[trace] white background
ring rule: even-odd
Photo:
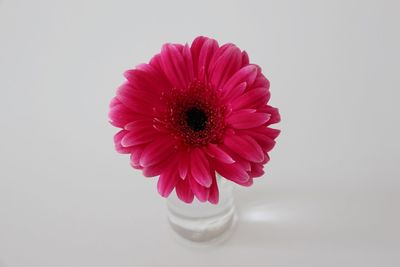
[[[400,170],[400,110],[399,105],[400,63],[400,5],[398,1],[158,1],[22,1],[0,0],[0,267],[162,266],[400,266]],[[279,127],[282,131],[264,177],[256,181],[252,188],[238,188],[235,193],[240,213],[238,228],[225,244],[209,248],[190,248],[177,243],[167,225],[165,202],[156,192],[155,180],[143,178],[140,172],[130,169],[128,155],[119,155],[114,151],[112,137],[117,130],[107,123],[108,104],[119,84],[123,82],[122,72],[148,59],[159,50],[163,42],[190,42],[199,34],[216,38],[220,43],[233,42],[250,53],[251,61],[262,66],[265,74],[271,80],[272,104],[280,108],[282,117]]]

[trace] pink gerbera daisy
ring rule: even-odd
[[[119,87],[116,95],[111,102],[109,117],[113,125],[122,129],[115,135],[114,140],[117,152],[131,154],[131,164],[134,168],[142,170],[144,175],[149,177],[158,176],[158,191],[165,198],[175,189],[177,195],[183,202],[191,203],[195,195],[199,201],[205,202],[218,203],[219,194],[216,178],[216,173],[240,185],[249,186],[253,183],[253,178],[263,175],[263,167],[269,160],[268,152],[272,149],[275,143],[274,139],[279,135],[279,130],[269,128],[271,124],[279,122],[280,118],[278,110],[266,103],[270,100],[269,82],[263,75],[259,66],[249,63],[248,54],[233,44],[218,45],[216,40],[201,36],[195,39],[191,45],[169,44],[163,45],[161,52],[153,57],[148,64],[142,64],[133,69],[125,72],[126,82]]]

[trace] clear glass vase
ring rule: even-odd
[[[171,194],[167,200],[168,214],[168,219],[172,228],[179,236],[185,240],[193,241],[199,243],[205,244],[216,243],[225,240],[231,232],[236,221],[236,217],[233,194],[233,183],[227,180],[217,176],[217,181],[219,189],[219,200],[218,204],[204,203],[200,202],[195,198],[192,203],[188,204],[181,201],[175,194]]]

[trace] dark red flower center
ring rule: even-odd
[[[181,90],[175,88],[165,91],[161,100],[166,104],[166,108],[159,120],[165,129],[177,138],[181,140],[182,144],[189,146],[204,146],[210,143],[220,143],[224,134],[225,128],[225,123],[226,107],[220,103],[218,92],[206,85],[198,81],[193,81],[188,88]]]
[[[200,131],[206,129],[207,119],[208,121],[207,116],[205,112],[201,109],[196,107],[192,107],[185,111],[187,125],[194,131]]]

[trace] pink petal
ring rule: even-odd
[[[259,133],[255,131],[243,131],[243,133],[245,133],[253,138],[257,142],[264,152],[265,153],[269,152],[274,147],[276,142],[271,138],[264,134]]]
[[[225,178],[234,182],[240,184],[247,182],[250,178],[247,172],[237,163],[230,164],[226,164],[218,162],[214,162],[215,168],[218,173]]]
[[[251,163],[251,169],[250,176],[253,178],[262,176],[264,174],[263,165],[261,164],[255,163]]]
[[[132,152],[130,156],[130,164],[133,168],[138,169],[143,169],[142,165],[141,167],[139,163],[139,162],[141,154],[143,151],[143,146],[136,146]]]
[[[235,88],[240,84],[244,82],[246,82],[248,86],[252,85],[256,77],[257,73],[257,67],[254,65],[249,65],[242,68],[238,71],[227,81],[222,89],[223,92],[229,92],[229,91],[234,89]]]
[[[203,186],[196,181],[193,176],[189,176],[189,183],[191,187],[192,191],[196,197],[200,202],[204,202],[207,201],[209,194],[209,190],[208,188]]]
[[[223,91],[222,94],[222,101],[227,102],[229,102],[234,99],[241,95],[242,95],[245,90],[247,86],[247,84],[248,83],[245,82],[241,83],[234,88],[228,91]]]
[[[178,166],[179,170],[179,174],[182,179],[185,179],[188,173],[189,165],[190,164],[189,159],[190,154],[185,151],[182,151],[180,155]]]
[[[279,135],[280,134],[280,130],[267,127],[263,126],[262,126],[255,128],[251,130],[252,132],[257,133],[263,134],[267,136],[272,139],[276,139]]]
[[[160,195],[167,198],[174,188],[176,184],[179,179],[176,169],[176,166],[171,166],[165,170],[160,176],[157,185],[158,191]]]
[[[234,112],[232,112],[229,116],[226,121],[234,128],[237,129],[244,129],[253,128],[261,125],[265,123],[270,119],[270,115],[265,113],[258,113],[251,109],[245,109],[247,110],[242,110]]]
[[[281,118],[278,109],[271,106],[267,106],[257,109],[262,112],[264,112],[270,114],[270,119],[267,123],[266,125],[269,125],[274,124],[280,122]]]
[[[268,154],[266,152],[265,157],[265,158],[262,163],[263,164],[265,164],[269,162],[270,158]]]
[[[125,135],[121,142],[121,144],[125,147],[146,143],[150,142],[159,137],[160,137],[160,133],[154,129],[152,125],[149,121],[141,120],[139,121],[135,121],[127,124],[124,128],[129,131],[129,133]]]
[[[252,169],[251,168],[250,162],[242,157],[241,154],[239,154],[235,152],[226,146],[227,145],[221,144],[223,145],[220,145],[223,149],[225,151],[230,155],[231,155],[235,162],[241,166],[241,168],[247,172],[248,172]],[[228,135],[231,136],[232,134]]]
[[[211,184],[212,182],[212,178],[210,172],[210,168],[208,160],[202,150],[198,148],[194,148],[191,152],[190,160],[191,162],[190,169],[193,177],[199,184],[208,188]]]
[[[149,103],[154,103],[154,101],[156,101],[160,100],[160,94],[158,91],[154,90],[146,89],[139,88],[135,83],[128,81],[123,84],[117,89],[117,95],[120,95],[128,97],[135,97],[140,99]]]
[[[192,58],[194,71],[195,76],[197,77],[198,71],[198,67],[200,52],[204,44],[209,38],[203,36],[199,36],[192,42],[191,49]]]
[[[115,97],[113,98],[112,99],[109,104],[109,107],[110,109],[113,108],[113,107],[118,105],[121,104],[119,100]]]
[[[122,128],[128,123],[138,119],[142,119],[147,117],[147,116],[136,113],[129,109],[125,106],[116,98],[114,98],[112,102],[112,107],[111,107],[108,115],[110,120],[111,124],[117,127]]]
[[[249,57],[246,51],[242,51],[242,67],[249,65]]]
[[[184,59],[186,72],[187,72],[187,77],[189,82],[191,82],[194,78],[194,70],[192,56],[190,49],[190,48],[187,43],[183,49],[183,50],[182,54]]]
[[[146,102],[144,98],[142,98],[143,94],[141,95],[136,95],[133,93],[134,89],[128,84],[123,84],[123,85],[119,87],[116,98],[126,107],[132,111],[141,114],[145,116],[151,116],[153,107],[151,102]]]
[[[268,102],[270,95],[268,89],[264,88],[255,88],[243,94],[237,98],[232,101],[231,106],[233,110],[256,108],[266,104]]]
[[[235,162],[229,154],[227,153],[217,145],[213,144],[210,143],[207,148],[207,151],[210,156],[224,163],[230,164]]]
[[[223,84],[241,67],[241,51],[236,46],[232,45],[226,49],[222,55],[217,59],[213,65],[210,65],[210,76],[211,84],[215,89],[220,89]]]
[[[211,59],[210,64],[210,68],[215,65],[216,61],[218,61],[220,58],[226,51],[227,50],[235,45],[231,43],[227,43],[223,45],[216,50],[212,58]]]
[[[154,73],[157,73],[158,77],[157,77],[158,79],[166,82],[167,83],[164,87],[164,89],[173,87],[171,83],[169,81],[163,70],[161,55],[159,54],[155,54],[151,59],[149,63],[149,65],[151,65],[155,71]]]
[[[129,82],[134,88],[150,92],[154,94],[160,95],[163,90],[167,88],[171,87],[171,85],[161,71],[156,69],[155,67],[149,64],[143,64],[137,67],[140,69],[129,70],[124,73],[124,75],[128,80]]]
[[[180,89],[183,89],[187,87],[189,82],[190,82],[186,68],[185,60],[180,52],[176,46],[172,44],[165,44],[162,48],[161,57],[163,70],[172,85]]]
[[[211,172],[212,176],[212,180],[213,180],[210,188],[209,191],[208,201],[213,204],[217,204],[219,201],[219,194],[218,185],[216,179],[215,171],[213,169]]]
[[[193,200],[194,199],[194,195],[192,191],[189,183],[189,179],[187,179],[183,180],[179,179],[176,185],[175,191],[176,190],[177,197],[186,203],[191,203]]]
[[[253,85],[254,88],[261,87],[263,87],[269,89],[270,85],[270,83],[268,79],[261,73],[261,69],[259,69],[258,73]]]
[[[153,165],[143,168],[143,175],[147,177],[152,177],[157,176],[163,173],[168,168],[171,163],[170,161],[171,157],[169,157],[165,159],[157,164]]]
[[[250,172],[251,170],[251,162],[250,162],[246,159],[244,159],[241,155],[237,155],[237,157],[235,157],[235,161],[247,172]],[[232,154],[234,154],[233,151]]]
[[[264,154],[261,148],[258,144],[254,139],[246,135],[240,135],[242,136],[235,135],[231,135],[233,136],[227,136],[224,141],[224,144],[231,150],[245,159],[254,162],[261,162],[264,158]]]
[[[270,138],[275,139],[278,137],[281,131],[279,129],[267,128],[266,129],[266,133]]]
[[[251,186],[253,183],[253,178],[250,177],[247,181],[243,182],[237,182],[239,185],[247,187]]]
[[[127,154],[131,153],[132,149],[132,148],[122,146],[121,141],[129,132],[125,130],[122,130],[118,132],[118,133],[114,135],[114,142],[115,148],[117,152],[123,154]]]
[[[153,114],[153,110],[152,106],[141,101],[134,101],[128,102],[129,99],[127,98],[123,99],[119,97],[118,98],[119,100],[123,100],[121,102],[129,109],[134,112],[137,113],[141,114],[142,116],[151,117]]]
[[[207,82],[208,79],[207,74],[208,67],[211,60],[215,52],[218,48],[218,44],[215,40],[211,39],[208,39],[204,44],[200,52],[199,57],[197,71],[198,71],[197,76],[199,80],[203,82]]]
[[[151,142],[159,136],[160,135],[156,132],[155,131],[151,132],[130,132],[124,136],[124,137],[121,142],[121,145],[124,147],[128,147],[136,145],[143,144]]]
[[[179,43],[173,43],[172,45],[176,47],[179,52],[182,53],[184,48],[184,45]]]
[[[140,120],[136,120],[132,122],[128,123],[124,126],[124,129],[129,131],[142,130],[148,130],[152,128],[152,120],[150,119],[144,119]]]
[[[270,140],[274,140],[279,136],[280,132],[280,130],[267,127],[263,126],[259,126],[261,127],[254,128],[250,130],[242,130],[242,132],[247,134],[248,135],[256,137],[256,139],[260,139],[264,140],[266,139]]]
[[[145,147],[143,152],[140,158],[140,165],[144,167],[146,167],[157,164],[159,162],[160,162],[169,155],[173,153],[174,153],[174,147],[176,143],[175,139],[171,137],[167,136],[165,136],[165,137],[157,139],[154,142],[150,143]]]

